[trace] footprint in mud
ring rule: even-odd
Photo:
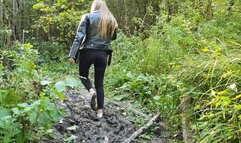
[[[92,111],[89,104],[90,98],[85,90],[77,91],[73,90],[69,90],[65,95],[66,100],[63,105],[67,112],[66,116],[62,119],[60,123],[55,126],[56,131],[59,136],[57,141],[50,141],[55,142],[62,143],[62,142],[81,143],[121,143],[132,134],[135,130],[134,124],[125,117],[120,110],[115,110],[119,108],[118,106],[106,103],[105,108],[105,112],[103,118],[97,119],[94,111]]]

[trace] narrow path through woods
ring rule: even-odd
[[[136,111],[131,108],[129,111],[125,111],[124,109],[120,107],[120,103],[116,103],[110,100],[106,100],[105,111],[103,119],[97,119],[94,111],[92,111],[89,104],[90,98],[89,94],[84,90],[78,91],[74,90],[70,90],[65,93],[65,102],[61,105],[65,108],[67,112],[65,116],[55,127],[55,133],[59,137],[47,142],[62,143],[62,142],[81,143],[122,143],[134,133],[138,128],[131,120],[131,114],[129,114],[130,110],[134,110],[131,112],[137,112],[134,114],[138,114],[141,116],[148,116],[143,113]],[[168,141],[156,138],[158,139],[154,139],[149,143],[163,143]],[[132,142],[140,142],[135,140]]]

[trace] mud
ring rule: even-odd
[[[59,138],[51,141],[57,143],[65,142],[82,143],[118,143],[122,142],[132,134],[135,130],[135,126],[133,122],[131,122],[130,118],[121,108],[116,105],[109,104],[106,100],[105,103],[105,110],[103,118],[99,119],[96,118],[96,114],[90,107],[89,100],[90,102],[90,96],[85,90],[77,91],[73,90],[69,90],[69,91],[65,93],[66,99],[62,105],[67,111],[65,117],[60,121],[61,122],[54,127],[57,133]]]
[[[114,102],[109,102],[105,99],[105,110],[103,118],[97,119],[95,111],[91,110],[90,103],[90,99],[91,97],[87,91],[83,89],[79,91],[74,90],[70,90],[65,93],[65,102],[58,103],[67,111],[63,119],[59,121],[59,122],[52,131],[52,134],[48,134],[47,139],[43,142],[52,143],[121,143],[133,134],[139,127],[133,122],[132,118],[133,113],[124,110],[126,109],[119,106],[123,106],[130,105],[125,102],[118,103]],[[132,143],[167,143],[171,141],[160,137],[165,131],[160,130],[156,130],[155,134],[149,141],[136,138]],[[154,126],[160,126],[157,122]]]

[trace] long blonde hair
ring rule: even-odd
[[[116,20],[115,18],[109,10],[104,1],[100,0],[94,0],[94,1],[91,7],[91,12],[95,12],[96,11],[100,12],[101,16],[100,20],[99,27],[100,36],[103,38],[110,38],[114,35],[115,29],[116,29],[118,25]]]

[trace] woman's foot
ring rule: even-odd
[[[99,109],[95,112],[97,112],[97,118],[102,118],[103,116],[103,109]]]

